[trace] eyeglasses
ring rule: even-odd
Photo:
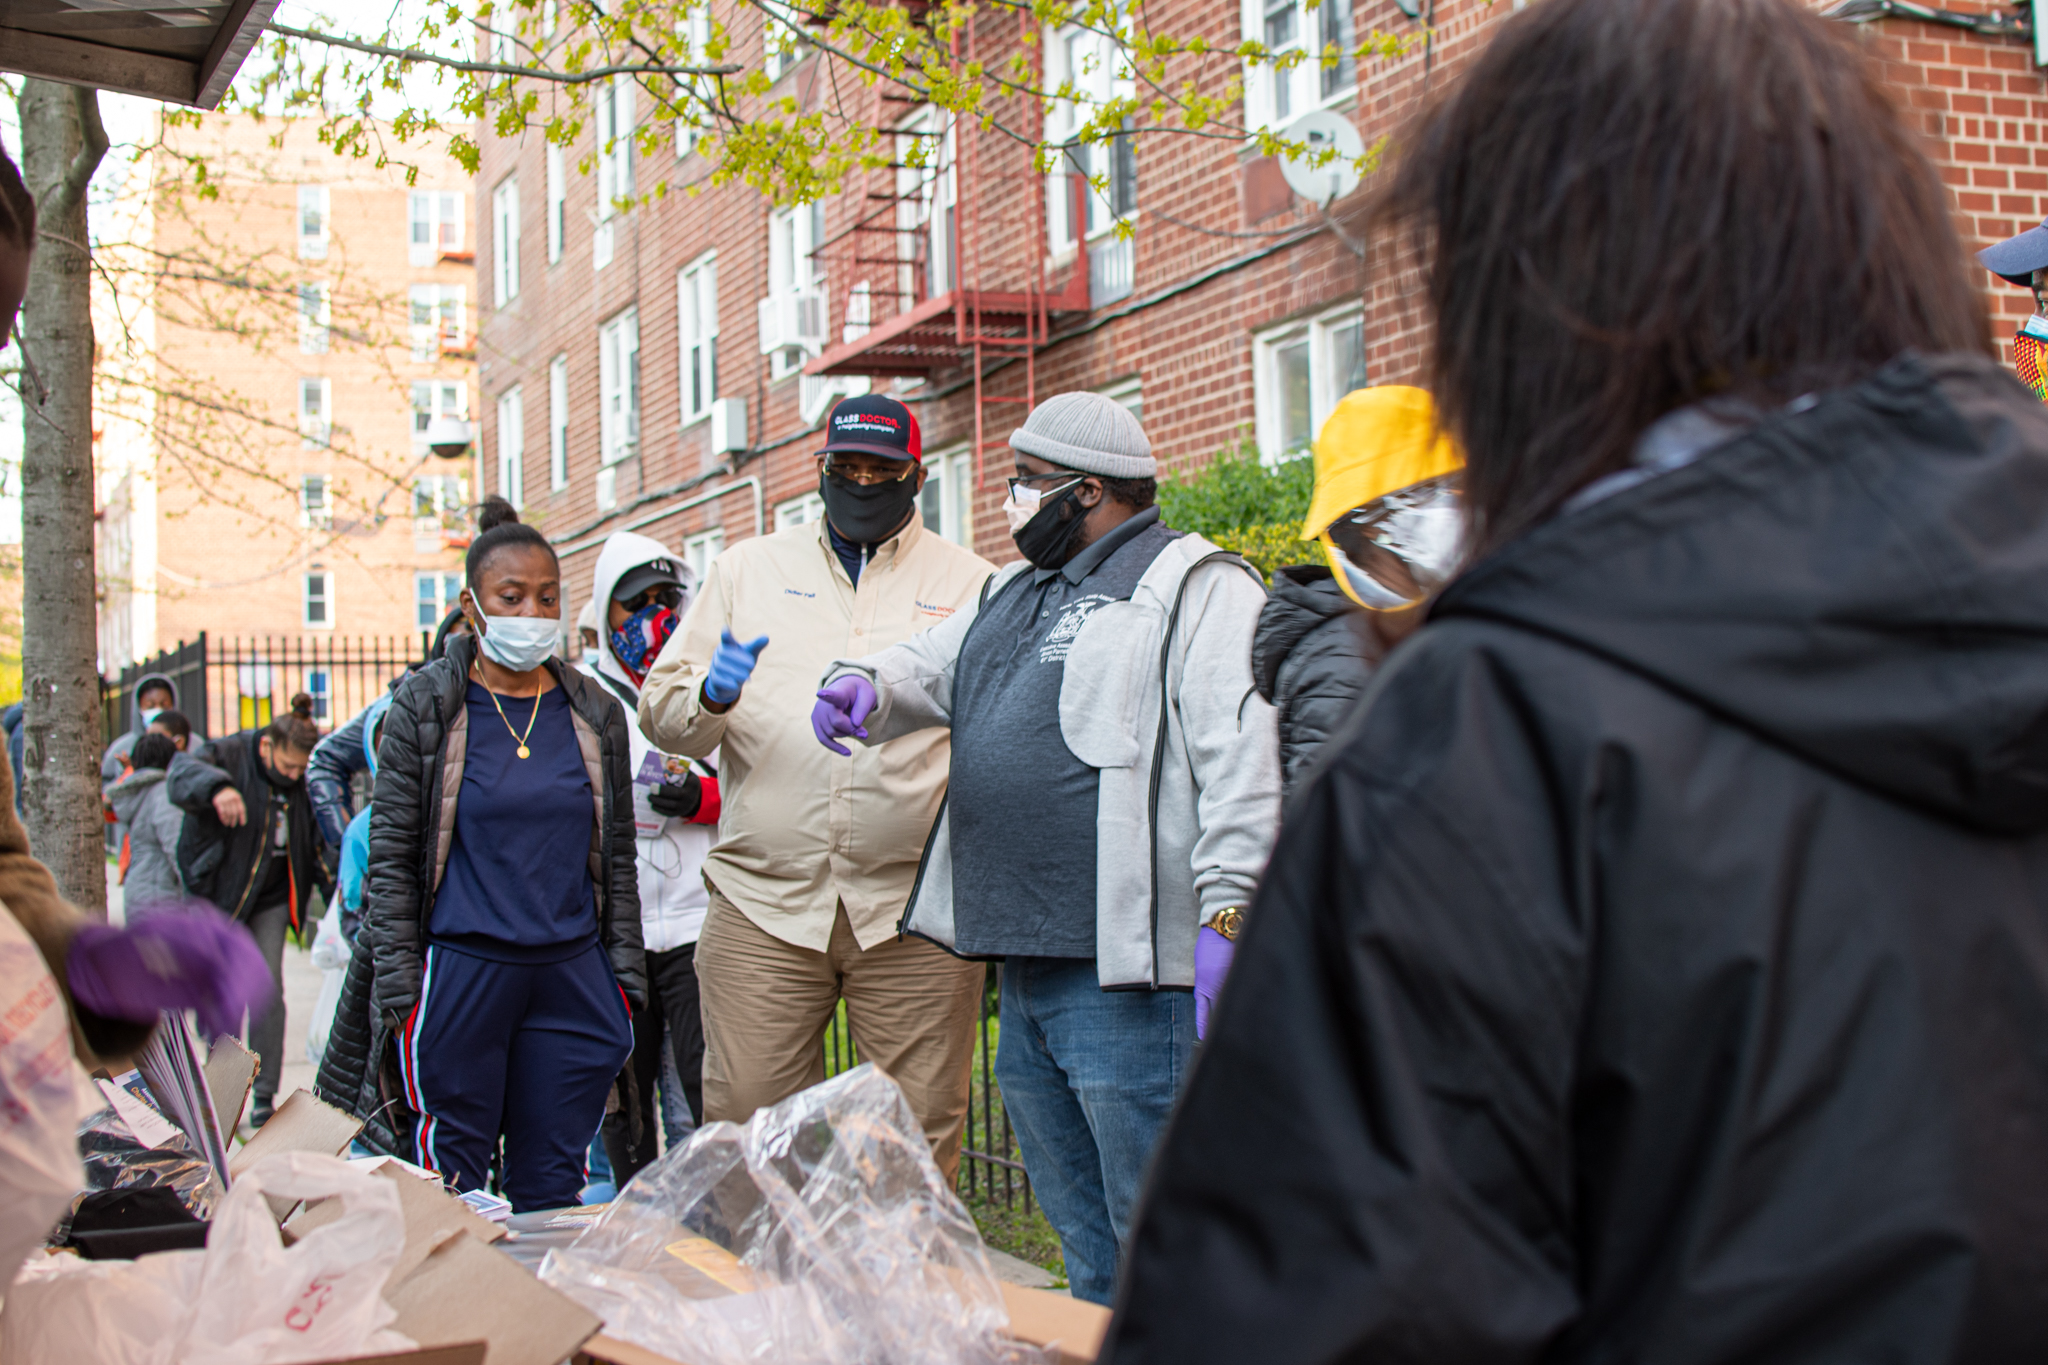
[[[1019,486],[1050,480],[1066,479],[1078,482],[1088,477],[1071,470],[1055,470],[1047,473],[1008,477],[1005,481],[1012,499],[1015,499]]]
[[[915,461],[888,461],[889,464],[901,463],[903,467],[899,473],[888,473],[886,468],[869,465],[850,465],[835,460],[831,454],[823,456],[823,472],[829,477],[864,486],[871,486],[903,481],[911,476],[917,466]]]
[[[673,583],[648,588],[629,603],[624,604],[629,611],[637,611],[646,607],[656,605],[672,610],[678,609],[682,599],[682,589]]]

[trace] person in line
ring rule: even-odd
[[[128,756],[132,769],[108,791],[108,798],[128,831],[127,854],[120,881],[125,909],[131,916],[144,907],[184,901],[187,893],[177,861],[185,813],[168,799],[167,770],[180,751],[170,736],[153,729],[137,739]]]
[[[561,612],[560,566],[552,546],[501,497],[483,503],[460,600],[475,634],[449,636],[445,653],[401,684],[384,719],[370,821],[365,932],[374,952],[374,1005],[379,1031],[392,1041],[413,1126],[414,1158],[458,1190],[485,1189],[502,1138],[502,1192],[519,1212],[573,1204],[583,1184],[584,1155],[632,1047],[630,1008],[645,1008],[645,994],[626,714],[611,694],[554,658]]]
[[[1326,421],[1314,448],[1315,484],[1301,539],[1320,543],[1327,563],[1286,567],[1276,572],[1252,642],[1252,674],[1260,695],[1275,707],[1284,794],[1291,794],[1317,751],[1335,734],[1390,649],[1420,626],[1429,594],[1451,576],[1461,550],[1462,526],[1457,504],[1457,472],[1462,463],[1454,445],[1438,430],[1434,403],[1422,389],[1390,384],[1349,393]]]
[[[635,1012],[630,1105],[605,1117],[604,1134],[612,1180],[620,1188],[658,1155],[657,1096],[671,1070],[682,1093],[661,1104],[663,1116],[675,1108],[686,1124],[667,1134],[672,1144],[702,1121],[703,1031],[694,956],[708,901],[702,870],[716,830],[720,804],[715,767],[663,754],[629,725],[642,930],[647,966],[647,1008]],[[657,540],[621,531],[605,541],[594,568],[591,606],[606,631],[583,661],[631,713],[637,712],[642,682],[694,596],[693,572]]]
[[[189,752],[192,733],[192,725],[187,717],[174,708],[161,711],[149,722],[148,731],[164,735],[171,740],[176,751],[182,753]]]
[[[132,720],[130,729],[113,740],[104,750],[101,767],[103,801],[110,789],[127,775],[131,768],[129,754],[134,744],[160,714],[176,706],[178,699],[174,682],[162,673],[148,673],[138,680],[133,690]],[[109,804],[107,814],[110,827],[107,833],[107,851],[125,865],[127,828]]]
[[[822,1034],[843,999],[856,1052],[900,1083],[949,1181],[957,1168],[984,970],[897,928],[924,841],[945,792],[950,738],[935,730],[839,759],[817,745],[807,719],[820,674],[833,658],[896,644],[974,602],[993,566],[924,527],[916,501],[926,475],[917,420],[901,402],[877,394],[841,400],[832,411],[817,468],[825,518],[731,546],[712,562],[701,590],[646,680],[638,707],[642,731],[660,751],[700,758],[719,750],[722,806],[717,840],[704,866],[711,897],[695,955],[705,1030],[703,1093],[706,1119],[738,1121],[823,1079]]]
[[[2048,220],[1979,251],[1976,258],[1985,269],[2011,284],[2031,290],[2036,309],[2019,323],[2012,340],[2015,373],[2039,398],[2048,401],[2048,354]]]
[[[1474,558],[1386,666],[1361,714],[1293,802],[1202,1059],[1153,1168],[1105,1363],[1403,1360],[1523,1362],[2024,1361],[2048,1356],[2048,1164],[2048,594],[2048,413],[1997,361],[1942,181],[1849,33],[1795,0],[1547,0],[1511,17],[1401,144],[1379,221],[1420,250],[1431,392],[1466,459],[1464,502]]]
[[[168,800],[185,814],[176,858],[183,884],[191,894],[215,904],[252,930],[276,985],[275,1005],[250,1022],[250,1044],[261,1061],[251,1100],[249,1123],[260,1128],[273,1111],[282,1063],[286,1018],[282,978],[282,955],[287,933],[302,933],[314,888],[330,894],[332,882],[323,860],[303,779],[312,749],[320,739],[308,693],[293,696],[289,711],[268,725],[240,732],[173,758],[166,780]]]
[[[1280,801],[1272,708],[1252,694],[1250,643],[1266,593],[1244,561],[1160,522],[1151,445],[1137,419],[1116,400],[1079,391],[1043,401],[1009,439],[1017,458],[1007,510],[1023,560],[998,572],[983,600],[907,641],[832,668],[813,708],[817,741],[839,755],[843,736],[880,746],[941,728],[953,735],[947,805],[934,824],[903,928],[967,957],[1003,962],[997,1075],[1033,1187],[1061,1241],[1073,1295],[1107,1304],[1145,1165],[1179,1092],[1214,989],[1273,840]],[[1019,856],[1018,794],[1031,792],[1030,843],[1054,856]]]

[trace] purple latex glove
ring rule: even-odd
[[[275,997],[275,987],[266,963],[249,930],[203,902],[189,902],[182,906],[156,908],[127,929],[91,922],[77,931],[66,958],[66,974],[76,1002],[99,1015],[142,1023],[153,1021],[161,1011],[195,1009],[208,1039],[239,1031],[244,1011],[259,1010]]]
[[[836,680],[815,694],[818,699],[812,717],[814,734],[821,744],[839,755],[850,756],[850,751],[835,740],[840,737],[868,738],[863,723],[876,704],[877,696],[874,688],[865,676],[850,674]]]
[[[1206,1037],[1209,1015],[1233,959],[1236,944],[1204,924],[1199,930],[1195,950],[1195,983],[1196,1029],[1198,1042]]]

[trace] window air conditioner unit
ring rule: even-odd
[[[800,348],[813,352],[824,349],[826,298],[821,292],[804,291],[796,293],[771,295],[760,300],[758,306],[758,320],[761,354],[768,355],[785,349]]]

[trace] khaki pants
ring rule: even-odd
[[[714,886],[696,952],[704,1028],[703,1093],[705,1121],[744,1121],[757,1111],[824,1080],[823,1033],[843,997],[855,1051],[897,1081],[932,1145],[935,1159],[949,1183],[955,1179],[969,1098],[975,1029],[985,974],[984,964],[959,960],[928,941],[908,937],[886,941],[862,952],[841,905],[827,949],[822,953],[790,944],[762,930]]]

